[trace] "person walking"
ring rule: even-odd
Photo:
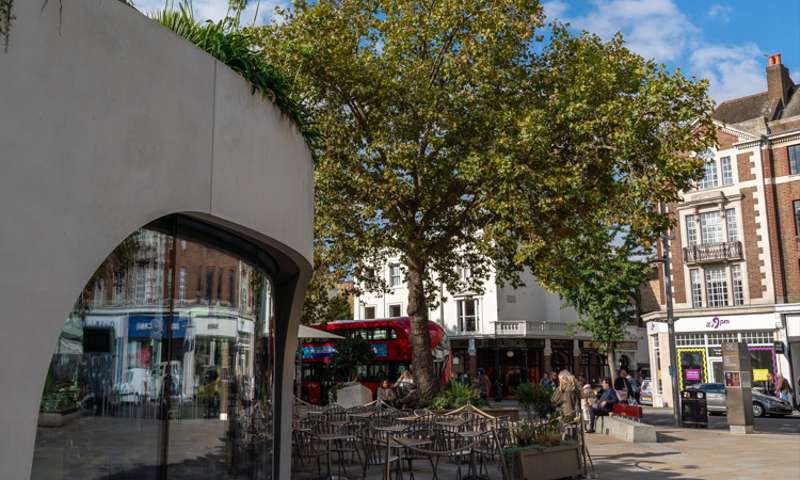
[[[540,382],[541,385],[549,389],[554,389],[555,385],[551,377],[550,373],[545,372]]]
[[[590,426],[586,433],[595,433],[595,428],[596,418],[599,416],[608,416],[612,409],[614,404],[619,402],[616,389],[612,389],[611,380],[607,376],[602,382],[603,391],[599,398],[595,403],[590,412]]]
[[[571,422],[576,416],[580,408],[580,394],[575,377],[568,370],[562,370],[558,375],[559,385],[554,391],[551,400],[553,406],[560,414],[563,420]]]
[[[638,404],[640,403],[640,386],[635,374],[633,375],[627,374],[626,381],[628,382],[629,398],[633,400],[633,403]]]
[[[792,392],[788,380],[780,375],[779,374],[776,378],[775,396],[791,404],[791,394]]]
[[[614,388],[616,391],[618,401],[624,403],[628,401],[628,399],[632,397],[631,386],[627,379],[628,377],[626,369],[620,369],[617,377],[614,382]]]

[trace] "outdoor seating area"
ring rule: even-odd
[[[352,478],[415,479],[507,479],[520,478],[513,453],[525,444],[518,439],[539,426],[556,426],[555,434],[560,439],[572,438],[569,425],[562,425],[556,420],[513,420],[508,417],[495,417],[470,404],[448,412],[436,412],[428,410],[399,410],[379,400],[361,406],[345,409],[335,403],[322,408],[296,400],[293,441],[293,478],[314,479]],[[566,442],[582,455],[581,440]]]

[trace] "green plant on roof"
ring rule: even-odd
[[[229,2],[227,14],[223,20],[199,22],[195,18],[191,0],[182,0],[176,5],[169,3],[163,9],[150,13],[152,18],[205,51],[241,75],[251,84],[253,93],[259,92],[270,99],[284,114],[296,124],[309,146],[313,146],[317,136],[309,120],[309,116],[302,103],[290,94],[292,90],[289,80],[272,65],[266,62],[249,30],[241,27],[241,15],[246,5],[246,0],[233,0]]]

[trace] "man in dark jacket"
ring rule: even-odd
[[[614,404],[618,402],[618,398],[616,392],[612,387],[610,378],[607,377],[603,379],[602,384],[603,389],[602,393],[591,410],[590,415],[590,426],[586,433],[594,433],[596,417],[599,416],[608,416],[612,409]]]

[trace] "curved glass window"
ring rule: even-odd
[[[55,347],[41,401],[32,474],[33,479],[269,478],[272,471],[273,336],[273,285],[267,267],[219,239],[224,236],[207,235],[208,227],[195,229],[175,216],[136,231],[114,250],[86,284],[66,320]]]

